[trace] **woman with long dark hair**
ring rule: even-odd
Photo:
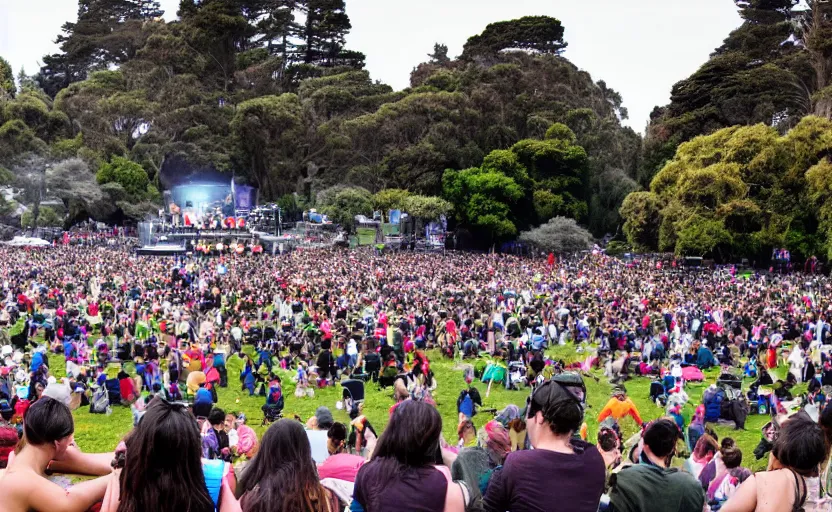
[[[372,460],[360,468],[355,484],[354,501],[358,503],[365,512],[392,512],[403,510],[414,512],[462,512],[465,508],[462,486],[451,482],[450,473],[439,470],[438,466],[442,464],[442,456],[440,444],[442,429],[442,419],[436,408],[425,402],[406,400],[395,407],[389,422],[374,451]]]
[[[126,450],[123,467],[119,479],[119,494],[117,512],[214,512],[215,502],[208,489],[201,459],[201,440],[196,420],[182,405],[169,403],[157,398],[150,403],[139,425],[125,440]]]
[[[239,481],[236,493],[240,499],[243,512],[336,512],[343,509],[335,496],[320,484],[316,468],[312,458],[310,444],[303,427],[299,422],[289,419],[281,419],[269,427],[261,442],[259,451],[246,468]]]

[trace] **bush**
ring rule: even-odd
[[[39,211],[37,222],[34,222],[32,210],[28,210],[21,215],[21,224],[23,228],[46,227],[58,227],[62,225],[62,220],[55,211],[55,210],[49,207],[41,207]]]
[[[339,224],[345,230],[350,232],[354,231],[354,216],[359,215],[372,216],[373,206],[372,196],[368,190],[360,187],[349,187],[337,186],[318,192],[316,206],[321,213],[325,214],[335,223]]]
[[[562,217],[554,217],[545,224],[531,230],[521,233],[519,240],[536,246],[545,251],[558,253],[573,252],[588,249],[592,244],[593,239],[591,233],[578,225],[574,219]]]
[[[607,255],[612,256],[619,256],[632,251],[631,247],[627,243],[619,241],[610,241],[607,245],[605,251]]]
[[[142,166],[126,158],[114,156],[109,163],[104,163],[99,169],[95,177],[100,185],[113,182],[120,184],[129,195],[136,199],[144,199],[148,194],[149,178]]]

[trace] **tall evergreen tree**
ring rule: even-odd
[[[797,9],[798,0],[735,0],[744,23],[729,35],[706,63],[691,76],[675,84],[671,91],[671,103],[665,107],[655,110],[645,138],[643,166],[639,174],[642,185],[646,186],[652,177],[674,153],[679,144],[701,134],[707,134],[728,126],[761,123],[775,125],[784,130],[794,125],[804,115],[812,112],[812,95],[816,88],[808,52],[801,40],[800,20],[804,13]]]
[[[0,57],[0,98],[7,96],[12,98],[15,96],[16,90],[13,72],[10,64],[2,57]]]
[[[306,13],[306,21],[303,28],[302,37],[304,43],[302,47],[302,61],[306,64],[314,64],[324,66],[348,65],[359,69],[363,68],[365,56],[358,52],[344,50],[346,36],[352,27],[349,17],[346,13],[344,0],[302,0],[301,8]]]
[[[38,80],[42,88],[52,96],[72,83],[83,80],[88,76],[89,72],[124,63],[134,57],[145,41],[142,30],[143,22],[161,17],[164,13],[157,0],[79,0],[78,15],[77,21],[65,23],[55,42],[59,45],[61,53],[45,56]]]

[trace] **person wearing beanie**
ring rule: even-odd
[[[326,406],[321,406],[317,408],[314,416],[310,417],[306,424],[306,433],[309,440],[312,451],[312,456],[316,463],[321,464],[329,457],[327,432],[335,422],[331,412]]]

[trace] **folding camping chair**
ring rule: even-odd
[[[344,408],[347,413],[351,414],[358,411],[359,405],[363,403],[365,398],[364,381],[352,379],[340,382],[343,389],[343,396]]]

